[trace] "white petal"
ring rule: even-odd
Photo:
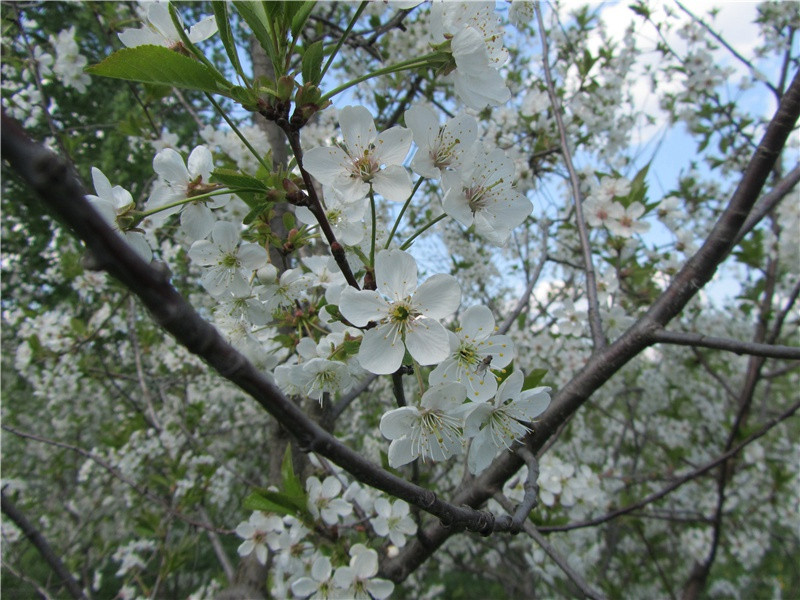
[[[373,151],[373,156],[378,164],[393,165],[402,165],[406,158],[410,149],[413,135],[411,130],[399,126],[395,126],[381,133],[375,141],[375,147]]]
[[[468,463],[469,469],[472,474],[476,475],[486,469],[491,463],[497,452],[498,448],[492,443],[488,426],[476,436],[472,441],[468,458]]]
[[[393,592],[394,584],[390,581],[383,579],[371,579],[366,582],[366,588],[370,595],[377,600],[383,600],[389,596]]]
[[[436,274],[425,281],[416,291],[413,296],[413,302],[416,308],[425,315],[434,319],[442,319],[452,314],[458,309],[461,299],[461,290],[457,281],[453,276],[446,274]]]
[[[377,291],[395,301],[404,300],[412,295],[417,288],[417,267],[416,260],[409,254],[403,251],[394,249],[395,250],[381,250],[377,255],[375,261],[375,271]]]
[[[196,146],[188,158],[187,164],[189,174],[192,180],[199,175],[203,177],[203,181],[207,182],[214,167],[212,154],[208,148],[204,146]]]
[[[218,28],[214,16],[210,16],[200,21],[189,29],[188,36],[190,41],[195,44],[209,38],[216,33]]]
[[[349,168],[352,164],[352,160],[341,148],[335,147],[320,147],[310,149],[304,154],[303,161],[304,168],[316,178],[321,184],[332,185],[341,177],[347,177],[349,174]]]
[[[297,596],[303,598],[311,595],[318,590],[319,586],[318,582],[308,577],[301,577],[293,582],[291,585],[292,592]]]
[[[171,148],[165,148],[157,153],[153,161],[153,169],[160,177],[173,184],[187,184],[190,180],[189,173],[180,154]]]
[[[372,184],[375,191],[388,200],[396,202],[405,202],[411,193],[413,186],[408,170],[404,167],[400,165],[390,165],[377,173],[372,179]]]
[[[474,218],[474,214],[470,209],[468,200],[463,192],[462,188],[459,186],[448,189],[442,201],[442,207],[444,212],[466,227],[472,225]]]
[[[419,456],[413,451],[414,445],[412,439],[408,437],[399,439],[395,439],[390,445],[388,452],[388,460],[389,464],[393,469],[409,463],[416,459]]]
[[[107,177],[100,170],[93,166],[91,171],[94,187],[98,197],[111,203],[113,203],[113,196],[112,187]]]
[[[488,307],[480,305],[475,305],[466,309],[461,317],[460,323],[462,329],[460,333],[463,337],[468,337],[473,340],[479,341],[484,340],[494,333],[495,324],[495,320],[491,311]]]
[[[380,422],[380,430],[383,436],[392,440],[398,439],[407,435],[418,421],[420,416],[418,409],[414,407],[407,406],[392,410],[384,414]]]
[[[401,366],[405,351],[405,346],[392,325],[386,324],[370,330],[365,333],[361,343],[358,355],[359,362],[364,369],[375,374],[392,374]]]
[[[437,116],[431,109],[421,106],[411,106],[405,113],[405,119],[406,125],[410,128],[413,133],[413,140],[421,150],[428,150],[437,141],[439,132],[439,122]]]
[[[266,263],[268,256],[266,250],[257,244],[253,243],[243,243],[240,248],[238,254],[241,264],[244,269],[256,270]]]
[[[341,110],[339,121],[345,145],[350,155],[354,157],[361,157],[368,148],[370,144],[377,136],[373,118],[370,112],[364,106],[346,106]]]
[[[214,226],[212,233],[212,238],[215,244],[224,252],[230,252],[234,250],[240,240],[241,232],[241,228],[237,225],[231,222],[223,221],[218,221]]]
[[[374,290],[364,290],[358,291],[348,285],[341,293],[338,306],[341,313],[346,319],[356,326],[361,327],[366,325],[371,321],[379,321],[386,316],[388,308],[387,302]]]
[[[210,209],[202,203],[196,203],[185,206],[181,214],[181,225],[183,229],[193,241],[206,238],[213,228],[215,220]]]
[[[447,332],[439,322],[425,317],[419,317],[414,321],[414,325],[406,334],[406,347],[413,358],[422,365],[436,364],[446,359],[449,354],[449,344]],[[394,371],[386,371],[389,373]]]

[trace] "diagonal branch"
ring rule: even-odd
[[[717,268],[735,246],[737,235],[756,201],[800,114],[800,71],[784,96],[726,209],[719,218],[704,244],[674,277],[667,288],[643,316],[612,344],[591,356],[586,365],[563,387],[554,395],[551,404],[524,443],[536,454],[558,430],[561,425],[577,411],[590,396],[626,364],[654,342],[653,333],[664,326],[682,311],[685,306],[712,278]],[[398,556],[385,560],[381,566],[382,575],[400,582],[432,555],[454,532],[435,523],[427,527],[422,534],[426,544],[414,540],[405,546]],[[481,506],[524,464],[520,456],[505,452],[486,470],[469,485],[460,490],[452,501],[458,505]]]
[[[15,523],[34,546],[44,560],[54,571],[73,598],[86,600],[86,597],[81,587],[43,536],[25,516],[3,490],[0,494],[0,498],[2,505],[2,512]]]
[[[719,349],[729,351],[739,355],[752,355],[773,358],[779,358],[795,360],[800,360],[800,347],[741,341],[685,332],[677,332],[660,329],[652,333],[654,343],[662,343]]]
[[[200,316],[172,286],[164,270],[145,263],[90,205],[79,182],[70,176],[68,166],[48,150],[30,140],[17,122],[2,114],[2,154],[15,170],[37,192],[53,215],[68,226],[84,241],[96,260],[97,268],[105,270],[134,292],[149,310],[153,319],[187,349],[201,358],[221,375],[250,395],[294,436],[303,451],[316,453],[345,469],[357,480],[410,503],[439,518],[446,526],[455,530],[466,529],[487,535],[496,531],[509,531],[507,522],[496,523],[492,513],[442,501],[432,491],[409,482],[383,469],[342,443],[312,420],[244,356],[227,343],[217,330]]]

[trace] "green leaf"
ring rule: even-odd
[[[210,182],[220,183],[233,189],[240,188],[253,188],[260,189],[265,192],[269,189],[264,182],[256,178],[236,170],[220,168],[212,172]]]
[[[292,38],[296,38],[302,29],[316,4],[316,1],[305,1],[296,10],[292,18],[291,25]]]
[[[89,67],[85,70],[93,75],[152,84],[166,85],[186,89],[191,89],[214,93],[227,94],[233,85],[198,61],[163,47],[152,45],[144,45],[132,48],[126,48],[115,52],[98,64]]]
[[[302,60],[302,75],[304,83],[309,83],[318,84],[320,79],[323,56],[323,48],[322,39],[306,47]]]
[[[234,68],[239,75],[244,79],[245,75],[239,60],[238,54],[230,23],[227,7],[227,2],[222,0],[212,0],[212,7],[222,43]]]
[[[298,500],[280,492],[263,491],[262,493],[253,492],[243,500],[243,508],[250,510],[259,510],[284,515],[300,516],[305,508],[304,504],[298,505]]]
[[[289,231],[294,228],[295,228],[296,224],[295,217],[294,219],[294,214],[290,212],[285,212],[282,217],[283,224],[287,231]]]
[[[281,472],[283,483],[283,489],[290,497],[305,497],[305,493],[302,484],[294,472],[293,468],[291,450],[291,444],[287,444],[287,446],[281,466]]]
[[[270,21],[266,11],[264,3],[244,0],[233,1],[234,6],[250,28],[258,41],[269,57],[276,70],[275,74],[276,78],[283,74],[278,72],[279,68],[282,64],[279,59],[276,53],[276,49],[272,38]]]
[[[523,383],[522,390],[528,390],[539,386],[545,376],[549,371],[546,369],[534,369],[525,377]]]

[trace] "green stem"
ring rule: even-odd
[[[271,167],[267,165],[261,156],[243,134],[239,130],[233,122],[227,115],[220,105],[214,100],[210,93],[205,92],[205,96],[235,133],[242,141],[248,149],[254,156],[268,174],[272,171]]]
[[[428,229],[445,218],[448,214],[444,213],[437,217],[414,233],[414,234],[401,245],[400,250],[406,250],[413,242],[416,238]]]
[[[421,185],[425,178],[421,176],[417,181],[409,197],[403,205],[385,244],[384,249],[388,248],[395,234],[401,220],[411,201]]]
[[[369,266],[374,268],[375,251],[376,243],[376,230],[377,226],[376,205],[372,187],[371,184],[369,194],[371,211],[372,223],[370,254],[370,261]]]
[[[322,81],[322,79],[325,75],[350,32],[351,32],[356,23],[356,22],[363,12],[368,4],[368,2],[364,1],[359,6],[355,14],[337,43],[321,72],[319,81]]]
[[[411,59],[369,73],[356,78],[330,91],[321,98],[322,103],[345,90],[371,78],[411,69],[428,66],[431,58],[443,56],[441,52],[434,52],[419,58]]]
[[[156,207],[139,213],[139,215],[142,219],[152,215],[175,207],[180,206],[215,196],[234,193],[228,189],[217,190],[203,194],[188,197],[175,202]],[[254,190],[257,191],[264,191],[262,190]]]

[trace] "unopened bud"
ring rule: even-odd
[[[278,272],[276,267],[270,263],[269,263],[257,270],[257,276],[259,281],[264,284],[270,284],[274,283],[277,279]]]

